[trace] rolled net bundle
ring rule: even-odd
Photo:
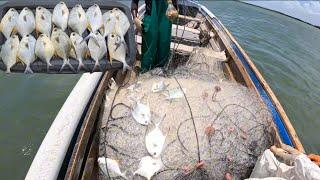
[[[224,79],[221,71],[215,69],[220,66],[217,60],[208,65],[204,70],[193,64],[192,58],[199,58],[199,55],[191,55],[186,66],[177,68],[173,73],[166,76],[155,75],[154,71],[141,75],[136,82],[125,88],[121,88],[116,94],[117,88],[107,91],[103,124],[108,121],[108,125],[100,130],[100,156],[118,160],[122,171],[126,171],[126,176],[130,179],[146,179],[138,175],[133,174],[139,167],[139,163],[142,157],[149,156],[145,142],[146,134],[155,128],[155,124],[161,121],[159,128],[166,137],[164,146],[160,156],[163,166],[152,178],[157,179],[223,179],[228,172],[234,179],[242,179],[249,176],[259,155],[273,143],[274,135],[274,127],[270,113],[255,92],[239,84]],[[131,114],[134,106],[138,101],[149,106],[151,113],[151,123],[144,126],[135,121]],[[156,93],[151,91],[153,85],[163,81],[166,90]],[[177,92],[180,88],[180,96],[171,96],[170,92]],[[109,179],[105,174],[100,173],[102,179]],[[208,76],[211,72],[216,72],[216,76]],[[205,61],[212,60],[205,55]],[[182,89],[186,97],[181,96]],[[114,101],[112,101],[116,93]]]

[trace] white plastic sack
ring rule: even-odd
[[[320,180],[320,168],[315,164],[305,155],[304,154],[298,155],[294,162],[294,166],[289,166],[285,164],[278,161],[272,152],[271,152],[268,148],[259,159],[256,164],[250,177],[249,180],[260,179],[265,179],[272,180],[281,179],[300,180],[304,179],[311,180]]]

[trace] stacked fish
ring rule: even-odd
[[[27,7],[23,8],[20,13],[15,8],[10,8],[3,17],[0,24],[0,30],[6,39],[5,43],[2,46],[0,54],[1,59],[6,66],[6,72],[10,73],[11,69],[16,63],[20,62],[26,65],[25,73],[33,73],[30,65],[38,59],[47,64],[47,73],[52,65],[50,61],[55,55],[63,60],[60,71],[61,73],[67,65],[73,72],[78,72],[82,69],[88,71],[84,64],[84,59],[89,59],[93,60],[95,65],[92,71],[99,69],[101,70],[99,61],[108,56],[111,64],[113,60],[117,60],[123,63],[123,71],[130,68],[126,61],[127,46],[124,38],[130,26],[128,18],[124,12],[117,8],[115,8],[102,14],[100,7],[96,4],[92,5],[86,12],[80,4],[75,5],[70,12],[67,6],[64,2],[60,2],[54,8],[52,14],[48,9],[38,6],[34,15],[31,9]],[[79,65],[76,71],[70,62],[70,58],[77,60]],[[89,30],[89,35],[85,36],[87,30]],[[31,34],[35,31],[36,38]],[[70,32],[70,36],[65,32]]]

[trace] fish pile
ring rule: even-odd
[[[46,63],[48,73],[52,66],[51,61],[55,56],[63,60],[60,70],[61,73],[67,67],[75,73],[81,70],[90,71],[85,65],[84,61],[90,59],[94,64],[92,71],[98,70],[102,71],[99,61],[109,58],[110,64],[114,59],[123,63],[123,71],[132,68],[126,63],[127,45],[124,38],[130,27],[128,16],[118,8],[107,11],[103,14],[98,4],[94,4],[85,11],[80,3],[76,5],[69,11],[65,2],[60,2],[54,7],[53,12],[41,6],[37,7],[34,14],[32,10],[25,6],[19,13],[15,8],[10,8],[2,18],[0,24],[0,30],[6,39],[1,48],[0,57],[6,67],[6,72],[10,73],[13,66],[17,63],[22,63],[26,65],[25,73],[34,73],[30,65],[36,61],[40,61]],[[77,70],[70,64],[70,58],[78,61]]]

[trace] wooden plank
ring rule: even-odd
[[[178,18],[181,19],[182,19],[190,21],[202,22],[203,20],[199,18],[191,17],[192,16],[180,15],[179,13]]]
[[[191,53],[193,51],[194,47],[192,46],[188,46],[183,44],[171,43],[170,46],[171,49],[175,48],[177,51],[185,53]],[[138,45],[139,46],[141,46],[142,42],[142,37],[138,35],[136,35],[136,41]],[[142,47],[138,47],[139,50],[139,48],[142,49],[140,48]]]
[[[95,132],[94,127],[96,125],[97,121],[97,116],[99,108],[101,104],[103,95],[104,95],[108,80],[109,80],[113,73],[114,72],[108,72],[104,74],[91,103],[88,110],[77,138],[77,141],[74,148],[65,177],[65,179],[71,180],[80,178],[79,177],[82,165],[86,160],[84,156],[88,146],[89,140],[92,135],[92,132]]]
[[[198,35],[200,34],[200,30],[192,28],[185,26],[178,25],[174,24],[172,24],[172,32],[174,32],[178,27],[178,30],[182,30]],[[210,33],[210,37],[214,37],[215,35],[215,33],[211,32]]]
[[[301,142],[297,134],[282,106],[281,104],[272,90],[260,72],[256,67],[249,56],[247,54],[241,47],[236,40],[224,25],[220,22],[219,22],[227,34],[233,42],[237,45],[239,49],[247,60],[248,63],[250,67],[256,75],[262,85],[270,97],[277,109],[288,131],[290,136],[292,139],[293,143],[298,150],[302,152],[306,152],[305,151]]]

